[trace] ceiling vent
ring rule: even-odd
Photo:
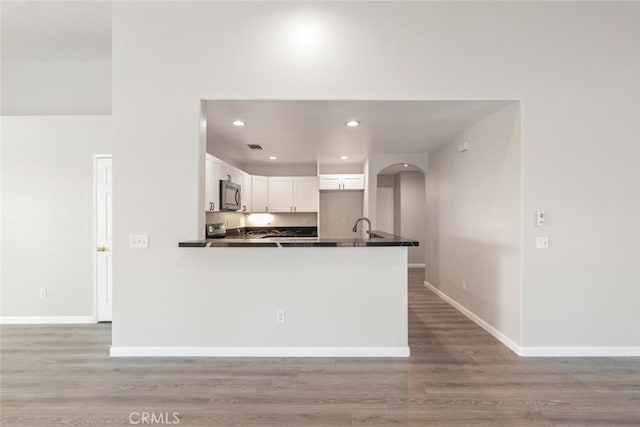
[[[257,144],[247,144],[248,147],[252,150],[263,150],[263,147],[261,145]]]

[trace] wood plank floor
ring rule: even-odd
[[[410,270],[410,344],[413,355],[407,359],[167,359],[112,359],[108,357],[111,325],[1,326],[1,426],[65,426],[128,425],[131,412],[152,412],[173,421],[172,412],[179,412],[180,426],[263,426],[442,425],[453,426],[476,425],[534,426],[557,425],[640,425],[640,358],[520,358],[425,288],[421,269]],[[141,421],[135,414],[131,421]]]

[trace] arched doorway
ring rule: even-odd
[[[426,201],[425,192],[425,173],[423,169],[410,163],[397,163],[386,167],[377,174],[376,201],[375,207],[376,215],[376,226],[378,230],[420,241],[421,246],[409,249],[408,260],[410,267],[424,267],[425,263],[424,237],[426,229],[425,205]]]

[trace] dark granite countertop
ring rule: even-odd
[[[236,236],[219,239],[211,239],[187,241],[179,242],[178,247],[196,247],[200,248],[217,247],[380,247],[403,246],[413,247],[419,246],[419,242],[379,231],[372,231],[372,238],[334,239],[311,237],[293,237],[271,238],[242,238]]]

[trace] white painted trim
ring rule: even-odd
[[[408,266],[408,268],[425,268],[425,264],[423,263],[409,263]]]
[[[410,347],[182,347],[176,346],[164,347],[160,346],[136,347],[110,346],[110,357],[404,357],[410,357]]]
[[[424,285],[438,296],[455,308],[464,315],[486,331],[506,346],[516,354],[521,355],[521,347],[515,342],[494,327],[478,316],[434,286],[425,280]]]
[[[95,316],[0,316],[0,324],[92,324],[96,323]]]
[[[424,281],[424,285],[445,301],[455,308],[506,346],[516,354],[523,357],[640,357],[640,346],[566,346],[544,347],[528,347],[519,345],[475,314],[447,295],[426,281]]]
[[[620,347],[585,347],[560,346],[556,347],[522,347],[519,355],[526,357],[640,357],[640,346]]]

